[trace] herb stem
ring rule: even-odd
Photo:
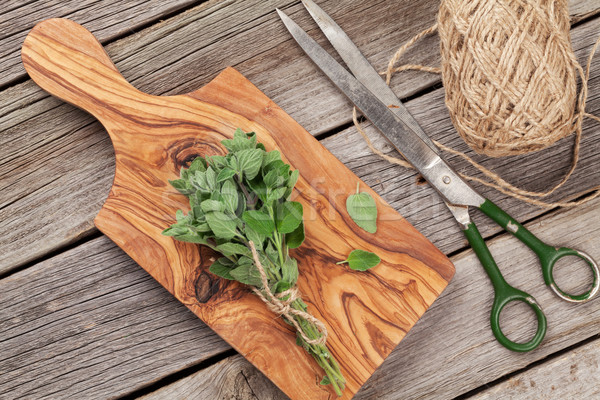
[[[236,182],[244,194],[244,195],[246,199],[246,204],[249,209],[254,210],[256,202],[256,197],[252,198],[250,194],[240,178],[239,174],[235,174],[237,175],[234,175]]]

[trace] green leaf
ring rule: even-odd
[[[169,236],[175,236],[187,234],[190,230],[186,227],[176,225],[172,225],[172,226],[162,231],[162,235]]]
[[[267,188],[276,188],[282,185],[284,181],[283,177],[279,176],[276,170],[270,170],[263,178],[263,180]]]
[[[237,161],[237,168],[243,175],[246,179],[251,180],[257,176],[261,166],[263,157],[264,151],[257,149],[244,149],[246,150],[241,150],[236,153],[235,154]]]
[[[173,225],[165,230],[161,233],[166,236],[171,236],[178,240],[188,242],[202,244],[206,244],[207,242],[205,238],[198,233],[193,231],[190,227],[183,226],[177,225]]]
[[[224,243],[217,246],[216,249],[225,256],[240,255],[244,255],[248,256],[251,255],[251,251],[245,246],[241,244],[229,242],[228,243]]]
[[[221,190],[221,195],[226,209],[232,213],[236,212],[238,207],[239,197],[236,185],[230,180],[228,180],[223,183]]]
[[[279,175],[288,177],[290,173],[290,165],[282,162],[282,163],[277,166],[276,171],[277,171]]]
[[[277,160],[281,161],[281,155],[279,151],[275,150],[268,152],[264,155],[262,166],[264,167],[271,163],[272,162]]]
[[[225,156],[215,155],[210,157],[207,160],[214,170],[220,170],[228,166],[228,164]]]
[[[215,190],[217,182],[216,177],[216,173],[214,169],[210,166],[209,166],[205,172],[206,182],[207,187],[211,190]]]
[[[269,260],[272,260],[272,262],[278,262],[278,252],[273,245],[272,242],[269,241],[267,246],[265,250],[265,253]]]
[[[379,256],[374,253],[368,251],[362,250],[357,249],[352,251],[346,260],[338,262],[337,264],[348,263],[350,268],[354,270],[364,271],[369,269],[379,264],[381,260]]]
[[[201,204],[204,200],[209,199],[211,198],[211,194],[208,190],[198,189],[190,198],[191,201],[194,201],[194,204],[198,204],[197,205]],[[194,197],[192,200],[192,196]]]
[[[375,200],[367,193],[358,193],[358,190],[357,193],[349,196],[346,202],[346,207],[349,214],[356,224],[367,232],[375,233],[377,229],[376,221],[377,219],[377,210]]]
[[[191,234],[184,235],[180,235],[174,236],[176,240],[187,242],[198,244],[204,244],[204,245],[208,243],[206,239],[203,237],[197,234],[189,233]]]
[[[218,259],[220,263],[231,268],[235,267],[236,265],[236,263],[232,260],[226,257],[222,257]]]
[[[232,268],[229,266],[223,264],[221,260],[224,258],[219,258],[218,260],[214,261],[212,265],[209,267],[209,271],[214,274],[222,278],[224,278],[230,280],[236,280],[231,274]]]
[[[188,180],[180,179],[176,180],[169,180],[169,183],[177,190],[182,194],[187,195],[194,193],[195,189],[191,186]]]
[[[204,213],[207,213],[215,211],[219,212],[223,212],[225,209],[225,204],[216,200],[207,199],[209,200],[204,200],[201,204],[201,208]]]
[[[305,238],[304,224],[300,222],[300,225],[293,231],[285,235],[286,245],[290,248],[296,248],[300,246],[303,242]]]
[[[331,383],[330,379],[326,374],[322,379],[320,383],[320,385],[324,385],[324,386],[332,384]]]
[[[266,186],[263,180],[258,178],[251,181],[247,181],[249,187],[255,195],[257,195],[260,200],[264,202],[266,202],[267,190]]]
[[[287,188],[285,187],[282,187],[271,190],[266,197],[265,203],[269,204],[273,202],[278,200],[284,196],[287,190]]]
[[[243,221],[255,231],[260,234],[267,236],[269,236],[273,233],[275,229],[275,225],[273,221],[269,215],[260,211],[254,210],[245,211],[242,216]]]
[[[244,264],[230,271],[231,276],[236,280],[242,283],[253,286],[258,287],[262,287],[262,283],[259,271],[253,264]]]
[[[276,170],[281,167],[281,166],[286,165],[280,158],[278,158],[266,164],[264,164],[264,169],[269,171],[272,170]]]
[[[245,149],[254,149],[256,146],[256,138],[254,132],[246,133],[242,130],[238,128],[234,133],[233,139],[227,139],[220,142],[226,147],[227,150],[231,152],[236,152]]]
[[[286,186],[289,188],[293,188],[297,182],[299,177],[299,170],[295,170],[291,172]]]
[[[295,284],[298,278],[298,270],[297,263],[296,259],[289,257],[288,256],[281,267],[282,269],[282,281],[289,283],[291,287]]]
[[[292,201],[279,204],[276,210],[276,214],[277,228],[278,232],[283,233],[291,233],[300,225],[302,221],[303,209],[301,204],[297,202],[290,202]]]
[[[192,162],[189,167],[189,172],[191,173],[195,173],[195,171],[199,171],[203,172],[206,171],[206,162],[204,158],[199,156],[198,155]]]
[[[209,190],[209,186],[207,182],[206,175],[206,171],[197,171],[192,175],[190,175],[189,180],[190,184],[196,189],[204,191],[208,191]]]
[[[245,235],[248,240],[253,242],[255,246],[258,251],[262,250],[264,240],[266,239],[266,236],[257,232],[247,224],[245,225],[244,231]]]
[[[229,167],[225,167],[225,168],[221,170],[217,176],[217,183],[222,182],[227,180],[234,176],[236,173],[236,171]]]
[[[235,220],[222,212],[211,212],[206,214],[206,221],[217,238],[230,239],[234,237],[237,233],[236,229],[237,225]]]
[[[195,224],[192,228],[198,232],[203,233],[211,232],[210,226],[206,223],[205,222],[203,223]]]
[[[190,214],[194,216],[192,217],[196,220],[198,220],[204,218],[204,212],[201,206],[197,205],[195,206],[193,206]]]

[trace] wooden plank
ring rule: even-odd
[[[491,400],[500,398],[509,399],[533,400],[544,399],[589,399],[600,398],[600,387],[598,383],[598,377],[600,361],[600,340],[595,340],[563,355],[516,375],[505,381],[469,398],[475,400]],[[245,374],[251,374],[248,370]]]
[[[118,37],[134,32],[141,27],[184,8],[199,2],[199,0],[178,0],[166,2],[157,0],[130,0],[113,3],[104,2],[99,0],[47,0],[42,2],[30,1],[13,2],[14,4],[3,4],[3,9],[0,14],[0,87],[6,86],[26,76],[20,60],[20,49],[27,32],[37,23],[45,19],[53,17],[63,17],[76,20],[85,25],[103,42],[110,41]]]
[[[228,345],[223,341],[184,306],[176,300],[112,242],[103,236],[1,280],[2,306],[0,310],[0,397],[5,398],[67,398],[105,398],[123,395],[181,369],[191,366],[229,349]]]
[[[141,400],[184,399],[191,400],[218,399],[255,400],[283,400],[289,398],[275,386],[257,369],[239,355],[235,355],[210,366],[146,395],[137,398]]]
[[[569,3],[569,12],[571,16],[571,22],[575,23],[587,18],[591,18],[599,14],[600,12],[597,6],[593,1],[585,0],[571,0]]]
[[[107,46],[107,51],[125,78],[140,90],[153,94],[173,94],[190,92],[207,83],[227,66],[234,66],[284,108],[290,107],[303,111],[299,122],[312,133],[325,132],[348,121],[347,115],[333,117],[313,104],[314,95],[325,98],[335,95],[336,102],[329,105],[339,110],[348,108],[342,95],[330,84],[324,86],[321,75],[296,45],[274,11],[275,7],[283,8],[316,37],[316,25],[300,4],[291,0],[264,1],[249,0],[244,3],[225,1],[208,3]],[[407,3],[391,7],[381,0],[362,2],[346,0],[335,2],[329,1],[321,4],[356,40],[365,54],[377,66],[383,68],[398,46],[416,33],[432,24],[435,17],[430,10],[438,7],[435,0],[420,3],[417,7]],[[36,102],[41,100],[29,92],[40,90],[36,86],[22,84],[15,97],[2,103],[0,117],[11,111],[10,126],[33,115],[25,109],[20,110],[10,104],[25,96]],[[411,82],[399,82],[402,97],[411,94],[439,81],[439,77],[420,73]],[[407,57],[408,62],[438,62],[430,48],[437,48],[436,38],[431,38]],[[314,90],[307,94],[305,87],[299,87],[290,76],[301,77],[308,85],[312,82],[322,86],[320,91]],[[385,24],[386,20],[397,21],[396,25]],[[412,20],[419,22],[414,26],[405,22]],[[305,111],[297,104],[303,104],[310,108]],[[356,15],[365,16],[358,21]],[[280,69],[285,66],[285,76]],[[19,109],[25,106],[21,100]],[[322,118],[317,124],[315,117]]]
[[[86,114],[48,96],[29,80],[6,91],[0,107],[0,147],[5,155],[0,166],[0,217],[8,222],[0,227],[0,233],[13,232],[16,237],[27,237],[38,245],[23,253],[12,239],[7,242],[7,250],[0,255],[0,273],[32,260],[53,249],[65,245],[90,232],[91,221],[98,211],[108,192],[114,169],[111,146],[103,128]],[[195,9],[108,46],[107,51],[123,75],[139,89],[153,94],[168,94],[192,91],[205,84],[230,63],[244,68],[244,72],[275,89],[270,94],[289,100],[288,104],[299,110],[308,105],[322,113],[323,107],[315,107],[310,94],[276,69],[276,65],[292,46],[292,40],[274,12],[274,6],[287,7],[291,1],[269,2],[254,0],[254,2],[219,2]],[[22,218],[28,207],[49,208],[52,215],[66,206],[74,208],[67,229],[59,231],[48,227],[49,219],[43,216],[39,226],[27,225]],[[354,25],[352,16],[358,14],[370,16],[363,21],[371,21],[376,13],[381,26],[380,3],[358,3],[349,0],[338,4],[331,14],[346,26]],[[392,20],[401,20],[405,8],[418,9],[407,14],[424,23],[431,23],[430,8],[425,4],[417,6],[390,7]],[[64,202],[70,190],[90,194],[92,201]],[[300,76],[310,63],[305,57],[297,57],[301,61],[290,74]],[[404,41],[415,32],[403,24],[397,33]],[[323,79],[313,67],[311,74],[315,87],[322,87]],[[303,121],[315,127],[321,124],[308,112]],[[305,11],[298,20],[306,26],[310,26],[309,16]],[[362,28],[375,38],[377,24]],[[302,6],[297,4],[286,10],[294,15]],[[332,11],[334,3],[325,3],[325,11]],[[70,182],[77,182],[77,188],[67,189]],[[74,143],[79,147],[73,154],[69,154]],[[332,86],[328,91],[342,97]],[[371,50],[377,49],[377,43],[371,43]],[[380,57],[383,62],[390,54],[385,54]],[[274,37],[273,41],[265,41],[264,37]],[[44,169],[30,167],[44,164]],[[337,115],[347,120],[348,114]],[[91,177],[87,183],[82,175]],[[380,48],[387,49],[380,40]],[[328,103],[340,107],[338,102]]]
[[[468,250],[452,258],[457,270],[457,275],[448,288],[357,395],[354,399],[451,399],[546,357],[551,354],[600,332],[600,310],[597,299],[586,304],[573,305],[562,301],[544,286],[537,259],[532,252],[507,233],[487,242],[508,282],[533,295],[541,304],[548,319],[548,333],[540,348],[528,353],[517,353],[509,351],[497,343],[489,327],[489,314],[493,297],[492,286],[472,251]],[[259,387],[268,393],[268,399],[284,399],[284,395],[274,391],[273,385],[256,376],[257,371],[237,355],[153,392],[142,399],[178,398],[198,399],[209,398],[232,398],[247,399],[264,398],[252,395],[251,389]],[[560,239],[561,243],[587,250],[596,259],[600,258],[600,199],[576,209],[558,211],[527,224],[528,229],[546,241]],[[513,340],[523,340],[535,331],[535,317],[525,308],[509,308],[507,317],[502,319],[504,332]],[[581,270],[563,270],[559,278],[565,289],[576,291],[584,288],[577,279],[585,276]],[[543,364],[522,375],[546,376],[550,379],[559,378],[552,364]],[[580,364],[581,369],[594,364],[595,371],[581,374],[582,379],[597,379],[598,342],[595,341],[596,355]],[[579,383],[571,378],[564,380],[563,393],[578,394]],[[532,398],[543,398],[542,384],[538,384],[528,390]],[[252,378],[254,385],[230,385],[235,381],[241,381],[240,374]],[[490,390],[489,399],[507,395],[506,390]],[[197,387],[210,396],[196,395]],[[521,379],[529,384],[529,377]]]
[[[0,234],[7,239],[0,260],[0,271],[7,271],[92,232],[92,220],[99,210],[113,179],[114,164],[111,146],[104,130],[87,115],[55,99],[45,98],[27,106],[18,101],[18,89],[10,92],[17,105],[30,110],[21,114],[21,108],[5,114],[0,121],[0,147],[6,155],[0,165],[0,175],[4,177],[0,183],[0,217],[5,223],[0,226]],[[431,240],[446,253],[464,247],[465,242],[448,212],[431,188],[414,185],[415,173],[391,165],[370,153],[359,135],[351,128],[326,139],[322,143]],[[565,139],[547,150],[526,156],[486,160],[485,164],[495,169],[514,183],[534,189],[546,188],[549,180],[556,182],[568,165],[571,139]],[[467,149],[452,127],[443,100],[443,90],[438,90],[407,103],[408,107],[431,136],[455,148]],[[595,150],[599,132],[594,124],[587,121],[585,127],[581,165],[575,177],[555,198],[598,184],[599,177],[595,170],[600,154]],[[573,32],[574,45],[580,58],[584,60],[597,36],[599,22],[594,20],[577,27]],[[517,219],[528,219],[540,214],[540,210],[485,189],[483,192],[510,209]],[[340,119],[349,117],[349,106],[339,108],[334,97],[330,99],[305,99],[289,112],[299,120],[293,109],[335,107],[332,111]],[[593,64],[588,111],[599,113],[600,62]],[[393,153],[378,133],[370,132],[377,146]],[[56,217],[64,209],[70,209],[70,217],[56,227]],[[469,170],[463,161],[448,157],[459,169]],[[486,235],[497,231],[496,226],[482,225]],[[321,87],[328,82],[321,75],[313,87]],[[269,75],[288,87],[279,75]],[[29,213],[30,209],[47,210],[39,213]],[[304,90],[305,86],[294,84],[297,90]],[[532,174],[520,174],[522,170],[532,171]]]
[[[41,397],[48,396],[111,397],[125,394],[230,348],[165,291],[107,238],[101,237],[0,281],[0,291],[3,295],[0,332],[0,395]],[[400,392],[407,399],[420,397],[451,398],[520,368],[597,333],[600,328],[600,311],[596,300],[584,305],[569,305],[556,299],[543,285],[535,257],[511,238],[506,235],[490,241],[491,248],[509,282],[533,294],[542,305],[549,319],[548,337],[540,349],[528,354],[512,353],[499,346],[492,336],[487,323],[491,300],[491,286],[471,252],[453,257],[459,274],[449,288],[420,321],[378,371],[358,398],[397,398]],[[594,257],[599,258],[600,200],[575,210],[561,211],[545,217],[527,226],[547,241],[562,236],[562,242],[588,250]],[[231,367],[217,366],[168,387],[169,393],[191,393],[201,385],[207,393],[228,393],[230,382],[238,382],[240,397],[249,390],[235,371],[241,369],[254,391],[278,399],[277,391],[244,360],[223,362]],[[207,384],[197,380],[206,375],[224,377]],[[521,316],[515,319],[509,328],[524,322]]]

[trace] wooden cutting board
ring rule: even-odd
[[[93,35],[80,25],[65,19],[50,19],[39,24],[28,34],[22,49],[23,64],[32,79],[50,93],[92,114],[104,125],[113,143],[116,159],[115,179],[107,200],[95,220],[97,226],[170,292],[293,399],[326,399],[336,397],[330,389],[318,384],[323,374],[311,357],[295,344],[295,333],[241,284],[219,279],[207,270],[216,254],[207,249],[176,241],[160,233],[174,221],[175,210],[187,207],[187,199],[172,189],[166,180],[178,178],[180,168],[196,157],[225,153],[219,141],[231,137],[236,128],[254,132],[268,150],[279,149],[285,161],[301,172],[293,198],[304,205],[306,242],[291,253],[299,262],[300,276],[298,284],[311,313],[324,322],[329,332],[328,345],[340,364],[347,383],[343,398],[350,399],[396,346],[447,285],[455,269],[446,257],[287,114],[234,69],[228,68],[207,85],[189,94],[174,96],[153,96],[138,91],[123,78]],[[355,192],[357,181],[361,190],[370,193],[376,200],[379,215],[377,234],[371,234],[360,229],[346,213],[345,198]],[[335,263],[346,258],[350,251],[358,248],[378,253],[382,264],[366,272],[356,272]]]

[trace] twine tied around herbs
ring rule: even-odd
[[[252,291],[263,301],[272,312],[283,317],[287,321],[292,324],[300,335],[308,344],[315,345],[325,345],[328,333],[324,324],[309,313],[296,309],[291,306],[294,301],[300,298],[299,292],[297,286],[295,286],[283,292],[274,294],[270,289],[265,271],[259,259],[254,243],[250,240],[249,244],[255,265],[258,269],[263,287],[261,290],[252,286]],[[322,335],[316,339],[311,339],[308,337],[293,316],[301,317],[313,324]]]
[[[465,142],[476,152],[495,157],[522,154],[542,149],[575,132],[571,166],[566,174],[554,187],[542,192],[530,191],[514,186],[464,153],[434,141],[437,146],[444,151],[461,157],[483,174],[487,179],[460,173],[464,179],[477,182],[528,203],[543,207],[572,207],[582,204],[600,196],[600,185],[572,197],[588,196],[576,201],[547,202],[539,199],[551,194],[564,185],[573,173],[579,160],[583,118],[588,117],[600,122],[600,118],[585,111],[591,62],[600,42],[599,37],[589,55],[585,71],[576,59],[570,43],[568,4],[566,0],[539,2],[528,0],[497,1],[481,0],[442,0],[436,24],[418,34],[398,49],[389,61],[386,71],[382,72],[388,85],[396,72],[410,70],[442,74],[446,102],[453,124]],[[437,31],[440,37],[442,68],[409,64],[396,67],[396,63],[406,51],[422,38]],[[372,152],[389,162],[408,168],[414,167],[403,159],[390,156],[375,148],[358,121],[356,107],[353,111],[354,124]],[[581,89],[577,94],[576,85],[577,75],[581,81]]]

